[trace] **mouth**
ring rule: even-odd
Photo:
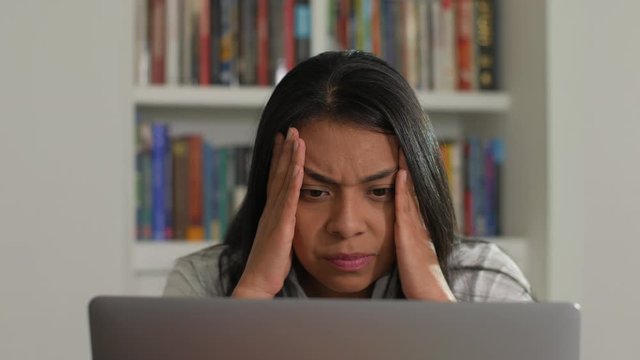
[[[347,272],[355,272],[360,270],[367,266],[374,258],[375,256],[371,254],[359,254],[356,253],[352,254],[338,254],[329,256],[325,258],[333,267],[339,270]]]

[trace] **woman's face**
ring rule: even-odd
[[[398,146],[396,138],[348,124],[341,124],[331,120],[321,119],[308,122],[299,129],[300,137],[307,143],[304,167],[304,178],[296,215],[296,224],[293,246],[296,256],[309,275],[302,278],[302,285],[309,296],[328,297],[362,297],[369,296],[373,283],[389,271],[395,259],[394,236],[394,180],[398,165]]]

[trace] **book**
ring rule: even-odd
[[[210,24],[211,10],[211,0],[200,0],[199,6],[200,8],[198,29],[199,47],[199,69],[198,76],[200,85],[206,85],[210,84],[211,76],[211,52],[210,48],[211,42]]]
[[[286,70],[289,71],[296,65],[296,49],[295,26],[295,0],[283,0],[282,7],[283,19],[282,40],[283,52],[282,56]]]
[[[282,75],[282,66],[286,67],[284,55],[284,15],[283,17],[284,0],[270,0],[269,3],[269,71],[270,84],[276,84],[279,76],[276,75]],[[280,74],[276,73],[280,70]]]
[[[418,55],[419,73],[419,88],[425,90],[433,88],[431,82],[432,76],[431,72],[432,66],[432,41],[430,29],[431,27],[431,21],[429,10],[429,5],[427,1],[417,0],[418,26],[418,47],[417,51]]]
[[[227,85],[238,84],[239,81],[238,76],[237,62],[238,54],[237,44],[238,24],[238,8],[236,0],[221,0],[221,23],[222,27],[221,38],[221,52],[220,56],[221,62],[221,83]]]
[[[454,91],[456,88],[456,81],[457,79],[456,70],[455,17],[453,5],[453,0],[443,0],[440,2],[436,1],[432,2],[432,6],[435,32],[433,33],[434,37],[434,89],[440,91]]]
[[[222,84],[221,73],[221,45],[222,27],[221,0],[211,0],[209,9],[210,11],[209,23],[210,27],[210,43],[209,47],[210,51],[210,84]]]
[[[173,234],[175,239],[187,239],[187,228],[189,220],[189,216],[188,212],[189,206],[189,196],[188,192],[189,184],[188,174],[189,168],[189,150],[188,137],[178,137],[171,140],[172,153],[173,157],[173,202]]]
[[[140,163],[141,173],[141,206],[140,213],[141,239],[153,239],[152,229],[153,209],[153,191],[152,178],[153,174],[152,161],[152,133],[150,124],[145,122],[140,122],[138,130],[138,134],[140,141],[140,146],[138,154]]]
[[[188,220],[186,232],[186,238],[190,241],[204,240],[203,211],[203,140],[202,135],[192,135],[188,137]]]
[[[147,0],[136,0],[135,5],[136,28],[135,39],[135,49],[134,80],[138,85],[143,86],[148,85],[150,81],[149,66],[150,58],[149,51],[149,30],[147,22],[147,14],[149,10],[147,4]]]
[[[165,0],[151,0],[151,5],[150,9],[151,13],[150,22],[150,34],[151,62],[151,84],[165,84],[165,58],[166,54],[165,49],[166,40],[165,25],[166,19]]]
[[[180,83],[185,84],[192,84],[192,58],[193,54],[192,47],[193,46],[192,39],[193,26],[192,9],[196,3],[192,0],[184,0],[180,2],[179,15],[181,19],[179,26],[180,26],[180,42],[179,46],[180,52],[179,60],[180,66]]]
[[[475,24],[477,60],[477,78],[478,88],[482,90],[495,90],[498,88],[497,63],[498,59],[497,54],[497,0],[475,0]]]
[[[179,57],[180,53],[179,46],[181,33],[180,20],[181,20],[180,15],[181,0],[166,0],[166,43],[165,50],[166,66],[165,70],[166,74],[165,78],[167,84],[176,85],[180,82],[180,61]]]
[[[152,176],[151,180],[152,188],[152,238],[156,240],[161,240],[165,239],[165,232],[166,228],[165,217],[166,213],[165,204],[165,166],[166,162],[165,158],[166,150],[165,136],[166,132],[166,125],[159,123],[151,123],[152,141]]]
[[[213,195],[214,190],[212,186],[213,184],[213,176],[215,175],[213,157],[213,147],[208,142],[204,141],[203,144],[203,215],[204,239],[212,239],[212,231]]]
[[[297,0],[295,6],[295,32],[296,64],[301,62],[310,57],[311,50],[310,46],[311,40],[311,10],[309,0]]]
[[[405,66],[405,70],[404,74],[408,83],[415,89],[419,86],[418,53],[418,24],[416,4],[413,0],[409,0],[404,3],[404,54],[406,59]]]
[[[268,0],[257,0],[257,38],[258,43],[257,60],[257,75],[258,85],[267,86],[270,80],[269,71],[271,67],[270,60],[271,56],[269,47],[269,9],[270,11]]]
[[[474,24],[474,0],[455,0],[455,12],[456,40],[457,50],[456,54],[457,60],[457,89],[465,91],[477,89],[476,78],[476,73]]]
[[[254,0],[240,0],[239,4],[240,8],[239,20],[240,24],[239,42],[238,65],[239,81],[241,85],[252,85],[257,83],[257,55],[258,47],[256,30],[257,24],[257,2]]]

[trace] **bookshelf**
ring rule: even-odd
[[[519,203],[520,199],[533,196],[532,191],[526,188],[527,181],[522,182],[523,165],[518,163],[533,155],[531,145],[522,139],[531,128],[539,130],[537,125],[521,126],[528,118],[522,115],[525,109],[516,101],[525,98],[521,89],[526,83],[517,79],[518,69],[526,68],[532,59],[519,59],[512,50],[500,55],[506,67],[501,71],[505,77],[504,90],[496,91],[446,92],[416,91],[419,100],[433,121],[439,136],[458,137],[467,135],[500,136],[506,140],[508,153],[504,176],[503,217],[505,237],[492,239],[507,251],[521,266],[536,288],[542,287],[546,270],[532,261],[544,252],[544,239],[531,240],[529,235],[540,238],[546,224],[537,219],[527,220],[530,214],[539,213],[546,203],[538,203],[531,209]],[[205,86],[170,85],[138,86],[132,80],[131,105],[134,113],[167,121],[180,132],[201,128],[212,137],[224,135],[232,142],[249,142],[253,135],[248,129],[255,126],[261,109],[272,91],[272,87],[246,86]],[[132,293],[153,294],[161,290],[161,285],[174,259],[208,246],[214,242],[169,242],[137,241],[132,236],[129,248],[129,268],[130,278],[128,291]],[[328,14],[326,2],[322,0],[310,0],[313,14],[311,44],[311,55],[330,49],[331,41],[326,27]],[[505,14],[522,12],[510,5],[501,3],[502,16],[499,26],[501,30],[518,27]],[[506,37],[501,39],[504,47],[510,42],[517,42],[522,35],[518,34],[513,38]],[[132,215],[135,211],[135,202],[132,195],[129,204]],[[545,164],[538,163],[524,174],[535,171]],[[131,220],[129,234],[135,234],[135,221]],[[518,95],[511,91],[512,84],[514,78]],[[131,37],[135,35],[135,26],[131,27]],[[541,135],[534,135],[532,139],[538,140]],[[531,181],[543,176],[542,172]]]

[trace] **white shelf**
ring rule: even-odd
[[[136,105],[141,106],[186,107],[229,108],[260,108],[265,105],[273,89],[269,87],[248,86],[236,87],[217,86],[209,87],[185,86],[150,86],[148,87],[138,87],[134,89],[134,100]]]
[[[134,273],[166,273],[172,268],[175,261],[179,257],[187,255],[209,246],[216,244],[215,242],[207,241],[194,242],[184,241],[138,241],[133,244],[131,262]]]
[[[134,88],[134,100],[136,105],[141,106],[168,107],[195,107],[218,108],[254,108],[258,109],[264,106],[272,92],[274,88],[268,87],[249,86],[235,87],[218,86],[208,87],[186,86],[150,86]],[[511,106],[511,97],[506,92],[461,92],[437,93],[420,91],[415,93],[423,107],[428,111],[464,113],[477,113],[506,112]]]
[[[416,94],[420,103],[424,109],[433,112],[477,113],[499,113],[508,111],[511,105],[511,97],[505,92],[456,92],[442,93],[418,91]]]

